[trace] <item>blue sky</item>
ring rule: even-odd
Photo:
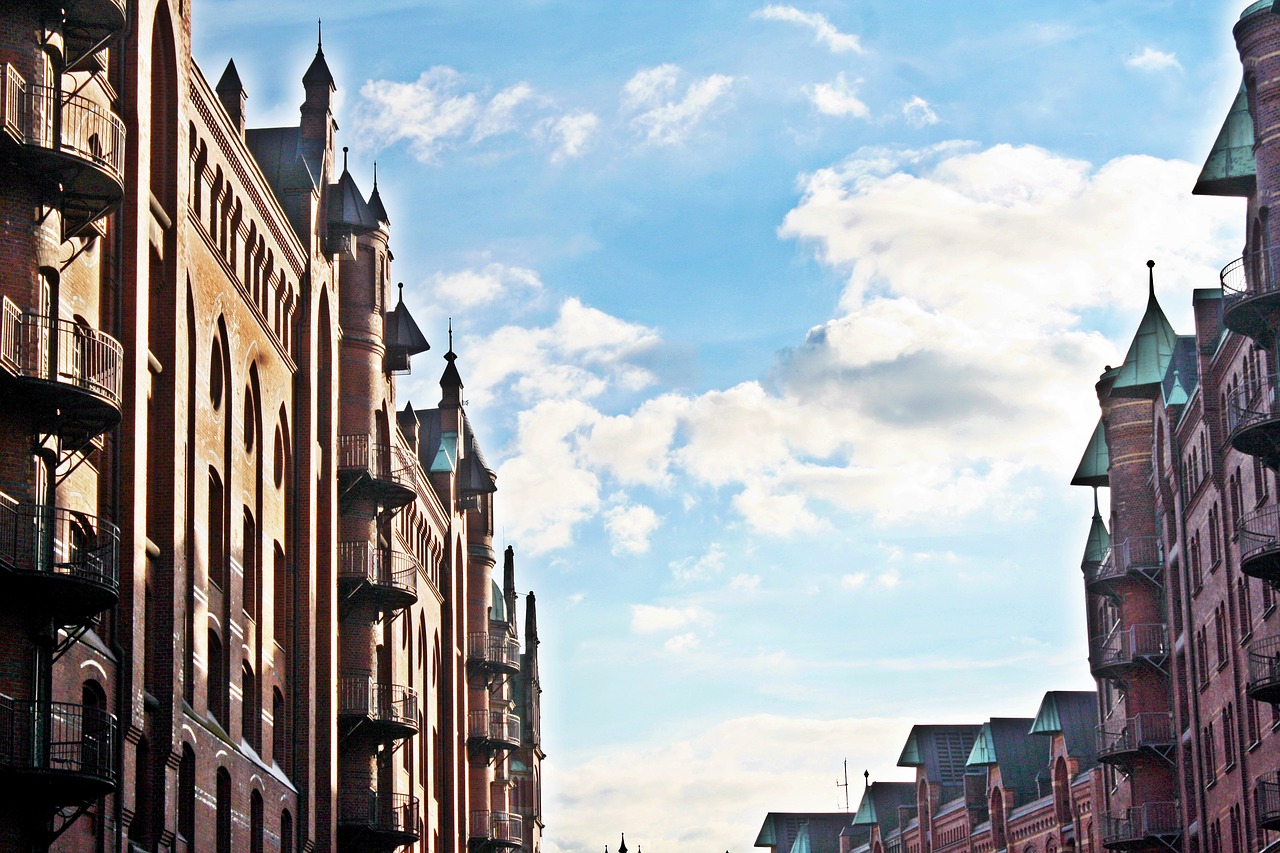
[[[537,589],[542,633],[548,851],[598,850],[626,830],[632,843],[667,853],[749,848],[765,811],[833,809],[841,761],[878,779],[909,778],[894,762],[910,724],[1032,714],[1046,689],[1088,689],[1079,562],[1092,508],[1090,492],[1066,485],[1097,418],[1093,381],[1122,355],[1146,301],[1146,258],[1156,259],[1157,291],[1178,331],[1190,331],[1190,293],[1241,251],[1240,202],[1190,197],[1190,188],[1240,82],[1230,28],[1245,3],[1166,0],[947,3],[858,0],[807,2],[372,2],[203,0],[195,5],[195,55],[212,81],[233,56],[248,91],[251,126],[295,123],[318,15],[339,91],[338,120],[358,183],[369,192],[375,158],[406,299],[435,347],[400,386],[401,400],[434,404],[450,316],[472,415],[499,478],[500,543],[516,546],[521,585]]]

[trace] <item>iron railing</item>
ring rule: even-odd
[[[126,131],[123,120],[82,95],[61,92],[53,87],[28,82],[9,64],[0,65],[3,99],[0,103],[4,131],[21,144],[62,153],[92,164],[122,186]]]
[[[415,690],[401,685],[379,683],[370,676],[340,676],[338,683],[338,695],[339,713],[345,715],[365,716],[371,719],[416,728],[418,717],[418,698]]]
[[[0,566],[13,572],[62,575],[116,592],[119,586],[119,530],[110,522],[79,512],[56,506],[24,504],[5,499],[0,501]]]
[[[520,665],[520,646],[518,640],[503,635],[497,632],[485,632],[470,632],[468,640],[468,658],[472,661],[518,670]]]
[[[1099,756],[1109,756],[1132,752],[1142,749],[1153,749],[1171,747],[1175,742],[1172,713],[1168,712],[1144,712],[1117,723],[1104,724],[1097,727],[1098,749]]]
[[[1255,802],[1259,827],[1272,830],[1280,829],[1280,781],[1258,779],[1255,790]]]
[[[406,553],[393,549],[380,548],[367,541],[339,542],[339,578],[361,580],[376,586],[391,587],[409,592],[415,591],[415,578],[418,568],[416,561]]]
[[[1238,389],[1229,402],[1227,411],[1228,431],[1231,436],[1236,436],[1241,432],[1257,425],[1280,418],[1280,403],[1276,391],[1277,375],[1269,374],[1264,380],[1253,386],[1245,386]]]
[[[341,825],[355,826],[375,832],[420,837],[419,799],[411,794],[382,793],[369,788],[340,790],[338,797],[338,820]]]
[[[1261,690],[1273,690],[1280,686],[1280,635],[1260,639],[1250,644],[1247,648],[1248,675],[1247,692],[1251,694]]]
[[[1280,506],[1270,506],[1242,517],[1237,526],[1240,560],[1246,562],[1255,557],[1280,548]]]
[[[1223,292],[1224,310],[1229,310],[1240,302],[1246,299],[1275,292],[1280,288],[1280,260],[1274,251],[1262,250],[1254,250],[1227,264],[1220,272],[1220,280]]]
[[[1179,836],[1182,830],[1179,808],[1177,802],[1149,802],[1110,814],[1102,814],[1102,825],[1103,845],[1108,846],[1146,839],[1163,838]]]
[[[421,490],[414,462],[410,455],[397,444],[377,444],[369,434],[345,434],[338,436],[338,470],[366,474],[372,479],[394,483],[416,491]]]
[[[121,402],[123,352],[121,344],[105,333],[79,323],[26,313],[6,297],[0,317],[0,366],[17,377],[62,383],[95,395],[118,407]]]
[[[523,822],[520,814],[499,811],[473,810],[470,814],[470,837],[475,840],[505,844],[519,845],[523,838]]]
[[[100,707],[61,702],[20,700],[0,695],[0,767],[30,771],[46,771],[94,777],[114,786],[117,780],[116,753],[117,722],[115,716]]]
[[[1086,568],[1086,582],[1091,584],[1096,582],[1119,579],[1131,573],[1150,573],[1160,570],[1163,565],[1163,552],[1161,540],[1156,536],[1137,536],[1115,543],[1105,552],[1103,559],[1097,566]]]
[[[1090,644],[1092,669],[1096,670],[1112,666],[1125,665],[1149,659],[1162,659],[1168,656],[1168,645],[1166,625],[1161,623],[1135,625],[1127,629],[1116,629],[1104,636],[1093,638]]]
[[[474,709],[469,712],[468,721],[468,732],[470,738],[496,743],[519,745],[521,741],[521,720],[519,716],[505,711],[495,710]]]

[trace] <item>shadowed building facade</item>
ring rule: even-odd
[[[389,218],[376,184],[366,198],[335,147],[334,82],[321,48],[301,78],[299,124],[280,128],[246,128],[246,91],[232,62],[212,87],[190,56],[190,4],[184,0],[15,0],[0,13],[0,550],[0,849],[91,851],[490,851],[541,848],[536,603],[527,596],[522,647],[513,551],[508,547],[499,583],[493,544],[495,479],[464,411],[463,382],[450,339],[435,407],[416,409],[396,399],[396,376],[424,363],[427,340],[392,285]]]

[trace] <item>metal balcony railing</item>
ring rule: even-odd
[[[16,377],[60,383],[101,398],[117,408],[121,405],[123,350],[121,344],[105,333],[79,323],[26,313],[6,297],[3,301],[3,312],[0,316],[0,366]]]
[[[518,640],[506,636],[497,632],[471,632],[468,638],[468,660],[500,669],[518,671],[520,666],[520,646]]]
[[[480,810],[473,810],[470,814],[469,837],[474,840],[512,846],[521,845],[523,836],[523,823],[521,815],[507,812]]]
[[[396,484],[415,491],[419,490],[419,482],[413,460],[405,450],[397,445],[378,444],[367,434],[347,434],[338,436],[338,469],[340,473],[348,472],[368,475],[371,479]]]
[[[1086,582],[1090,584],[1120,579],[1134,573],[1152,576],[1163,567],[1163,548],[1158,536],[1140,536],[1130,538],[1113,544],[1105,553],[1102,561],[1095,567],[1086,567]]]
[[[1180,836],[1182,831],[1180,813],[1177,802],[1149,802],[1114,813],[1102,815],[1102,833],[1104,846],[1113,847],[1147,839],[1166,838]]]
[[[338,820],[340,825],[352,826],[384,834],[417,838],[421,833],[419,801],[417,797],[409,794],[381,793],[369,788],[341,789],[338,796]]]
[[[1258,639],[1247,647],[1248,676],[1247,691],[1250,696],[1261,701],[1276,701],[1273,697],[1280,697],[1280,635]]]
[[[1255,802],[1259,829],[1280,830],[1280,781],[1258,779],[1255,790]]]
[[[1242,301],[1249,298],[1273,293],[1280,289],[1280,258],[1275,251],[1255,250],[1225,265],[1220,272],[1220,280],[1223,292],[1224,310],[1229,310]]]
[[[1172,714],[1168,712],[1148,712],[1135,715],[1119,723],[1102,724],[1097,729],[1099,757],[1115,757],[1145,749],[1167,749],[1175,744],[1175,739]]]
[[[519,716],[505,711],[477,709],[469,711],[468,722],[468,730],[469,738],[499,745],[518,746],[521,741],[522,724]]]
[[[1247,386],[1239,388],[1229,401],[1227,410],[1228,430],[1233,439],[1241,433],[1258,425],[1280,418],[1280,405],[1277,398],[1276,388],[1277,376],[1271,373],[1265,380],[1252,387]]]
[[[101,708],[61,702],[39,702],[0,696],[0,767],[24,771],[32,771],[91,777],[113,787],[117,782],[116,753],[117,722],[114,716]]]
[[[339,579],[364,581],[375,586],[390,587],[411,593],[415,588],[415,578],[417,571],[417,563],[412,557],[398,550],[380,548],[367,541],[339,542]]]
[[[401,685],[379,683],[369,675],[340,677],[338,684],[338,705],[340,715],[366,717],[373,720],[416,729],[418,717],[418,698],[415,690]]]
[[[126,131],[123,120],[82,95],[62,93],[52,87],[27,82],[11,64],[0,64],[0,112],[3,116],[2,129],[18,143],[67,155],[90,164],[110,176],[115,183],[122,186]]]
[[[1270,506],[1242,517],[1237,526],[1240,558],[1243,564],[1280,548],[1280,506]]]
[[[1127,629],[1116,629],[1104,636],[1093,638],[1090,644],[1092,669],[1096,671],[1111,667],[1124,666],[1144,661],[1162,661],[1168,657],[1167,629],[1164,623],[1134,625]]]
[[[57,506],[22,504],[3,498],[0,502],[0,567],[13,572],[40,575],[57,575],[94,585],[112,593],[118,592],[119,582],[118,552],[119,548],[119,531],[112,523],[86,514]]]

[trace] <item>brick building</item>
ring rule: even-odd
[[[522,648],[512,548],[495,579],[494,480],[464,409],[461,375],[450,337],[435,408],[399,407],[395,377],[424,362],[427,341],[391,283],[390,224],[375,181],[366,199],[335,146],[334,82],[321,48],[301,78],[298,126],[247,129],[244,88],[232,63],[212,87],[190,56],[190,4],[184,0],[17,0],[0,8],[0,764],[0,850],[136,851],[539,851],[541,845],[538,644],[534,596],[526,596]]]

